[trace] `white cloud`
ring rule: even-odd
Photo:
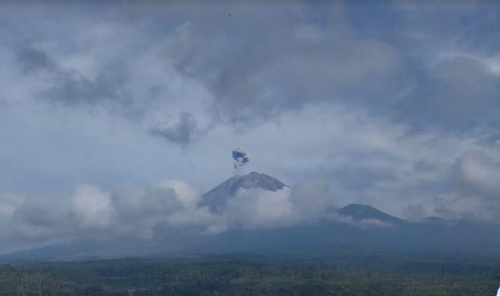
[[[232,228],[264,228],[289,226],[300,223],[314,222],[326,216],[329,209],[326,205],[332,203],[326,187],[313,184],[298,185],[296,190],[288,188],[273,192],[260,189],[240,190],[236,196],[230,200],[222,214],[213,214],[208,207],[199,207],[200,195],[188,184],[179,180],[169,180],[160,182],[148,188],[143,188],[132,185],[125,185],[113,191],[108,192],[95,185],[83,184],[76,187],[73,193],[65,198],[51,198],[50,200],[34,196],[25,196],[3,195],[0,199],[1,220],[0,237],[9,241],[13,244],[24,238],[40,244],[91,237],[100,238],[125,237],[143,239],[154,239],[156,229],[173,229],[202,234],[218,234]]]
[[[110,225],[112,212],[111,197],[109,193],[101,191],[101,189],[95,186],[85,184],[77,187],[73,196],[73,207],[72,209],[79,224],[83,228],[105,228]]]
[[[455,165],[455,171],[459,182],[466,187],[475,193],[483,196],[497,199],[500,203],[500,162],[496,161],[483,153],[475,151],[477,152],[468,152],[461,156],[457,161]]]
[[[251,228],[281,226],[285,225],[293,221],[293,206],[290,201],[290,189],[286,188],[274,192],[258,189],[241,189],[234,198],[230,199],[222,215],[227,221],[230,226],[240,226],[244,228]]]
[[[157,184],[158,188],[168,188],[172,189],[175,193],[176,198],[184,207],[189,208],[196,208],[200,200],[200,196],[198,192],[189,185],[183,181],[179,180],[170,180],[168,181],[164,181]]]

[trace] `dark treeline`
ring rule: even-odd
[[[441,295],[494,295],[500,279],[500,265],[490,265],[474,263],[459,264],[443,260],[416,260],[409,258],[387,258],[376,256],[357,257],[348,259],[286,258],[271,258],[236,256],[212,257],[193,259],[126,259],[83,262],[31,264],[21,265],[4,265],[0,274],[0,295],[14,295],[21,296],[36,295],[40,296],[59,295],[265,295]]]

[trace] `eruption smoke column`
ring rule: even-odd
[[[250,158],[250,154],[242,147],[236,147],[232,152],[232,156],[234,160],[235,175],[236,174],[241,174],[242,171],[246,164],[247,163],[249,162]]]

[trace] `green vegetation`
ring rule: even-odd
[[[412,260],[408,258],[386,258],[375,256],[351,258],[274,258],[235,256],[212,256],[195,259],[126,259],[84,262],[32,264],[12,266],[6,264],[0,274],[0,295],[16,295],[20,296],[35,295],[194,295],[365,295],[426,295],[451,295],[455,296],[494,295],[500,278],[500,265],[489,265],[482,263],[473,263],[459,264],[443,260]]]

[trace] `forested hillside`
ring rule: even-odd
[[[163,259],[159,260],[125,259],[107,261],[35,264],[20,266],[4,265],[1,276],[2,281],[0,295],[176,295],[361,295],[427,295],[451,295],[455,296],[494,295],[499,281],[500,265],[489,265],[479,262],[459,264],[440,259],[414,260],[409,257],[389,258],[373,256],[344,259],[335,258],[319,259],[305,257],[300,259],[261,257],[231,256],[191,259]]]

